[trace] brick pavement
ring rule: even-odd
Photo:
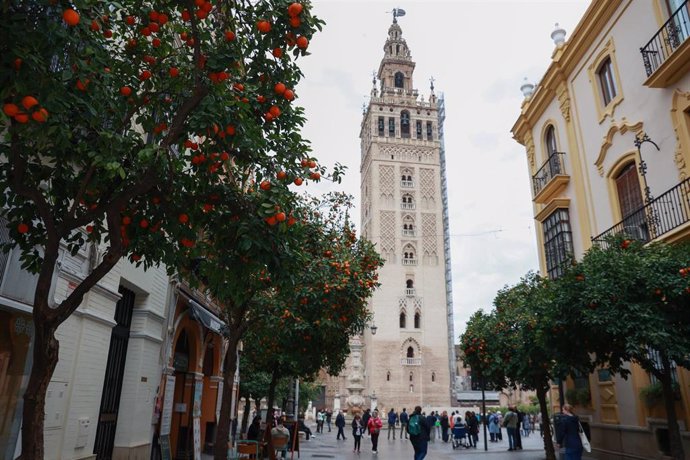
[[[387,433],[384,427],[379,442],[378,456],[371,453],[371,441],[366,437],[362,439],[362,449],[359,455],[352,452],[353,442],[350,429],[346,429],[347,441],[336,441],[336,429],[331,432],[326,431],[307,442],[301,439],[301,459],[368,460],[404,460],[413,458],[413,449],[409,442],[398,438],[394,441],[386,439]],[[488,460],[541,460],[545,458],[542,441],[538,433],[527,437],[523,437],[523,451],[507,452],[508,444],[507,439],[504,432],[504,441],[497,443],[488,442],[488,451],[484,451],[483,439],[481,434],[478,449],[462,449],[453,450],[450,443],[444,443],[438,440],[429,444],[427,459],[432,460],[445,460],[465,458],[470,457],[474,460],[484,457]]]

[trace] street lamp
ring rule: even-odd
[[[376,335],[376,334],[378,327],[374,324],[373,323],[370,327],[370,328],[372,335]]]

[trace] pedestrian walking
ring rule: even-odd
[[[428,415],[426,417],[426,421],[429,427],[430,432],[429,441],[430,442],[435,442],[435,428],[436,418],[434,415],[433,411]]]
[[[516,413],[518,422],[517,427],[515,434],[515,449],[522,450],[522,441],[521,430],[523,422],[525,417],[525,413],[521,411],[515,406],[513,406],[515,413]]]
[[[325,421],[328,428],[328,432],[331,432],[331,426],[332,416],[333,414],[331,410],[327,408],[325,414]]]
[[[378,440],[381,428],[382,428],[383,424],[382,420],[379,417],[378,410],[374,410],[367,424],[369,433],[371,437],[372,443],[372,453],[377,454],[378,452]]]
[[[407,412],[406,413],[406,408],[403,408],[403,409],[399,416],[400,424],[400,438],[402,441],[403,437],[403,432],[405,437],[404,439],[408,439],[407,427],[409,420],[409,416]]]
[[[498,416],[494,413],[489,413],[489,426],[490,442],[498,442],[498,434],[500,430],[499,425],[499,421]]]
[[[346,422],[345,423],[345,418],[342,412],[338,411],[336,418],[335,424],[338,429],[337,438],[338,441],[342,435],[342,440],[347,440],[344,433],[344,429]]]
[[[388,427],[388,434],[387,439],[390,440],[391,435],[391,431],[393,434],[393,440],[395,440],[396,426],[396,424],[398,420],[398,416],[394,409],[395,408],[391,408],[389,412],[387,417]]]
[[[512,406],[509,406],[508,411],[505,416],[503,420],[503,426],[506,427],[509,444],[509,451],[515,451],[515,433],[517,429],[518,423],[517,415],[514,411]]]
[[[531,416],[527,414],[523,419],[523,434],[525,437],[529,437],[531,429],[532,424],[531,423]]]
[[[353,420],[352,425],[352,432],[354,440],[354,445],[353,452],[360,453],[361,443],[361,439],[365,431],[365,427],[361,417],[359,414],[356,414]]]
[[[431,427],[428,425],[427,420],[421,412],[421,406],[416,406],[408,422],[407,431],[409,438],[414,450],[414,460],[422,460],[426,457],[430,435]]]
[[[556,427],[556,440],[558,448],[565,447],[565,460],[581,460],[583,453],[583,446],[579,435],[580,425],[579,418],[572,411],[572,406],[568,404],[564,404],[562,411],[563,415],[560,422]]]
[[[368,422],[371,417],[370,409],[366,409],[364,412],[364,414],[362,416],[362,422],[365,427],[365,429],[368,436],[369,431],[368,426]]]
[[[477,448],[478,436],[479,429],[478,428],[478,421],[474,412],[468,411],[466,414],[466,422],[468,429],[468,434],[469,442],[471,447]]]
[[[435,428],[435,435],[436,439],[441,439],[441,431],[440,416],[437,410],[434,414],[435,418],[434,426]]]
[[[317,424],[317,428],[316,432],[319,433],[323,433],[323,429],[325,418],[325,414],[323,410],[319,410],[317,413],[316,418]]]
[[[442,435],[442,439],[444,443],[447,443],[449,438],[449,420],[448,416],[447,411],[443,411],[440,418],[440,422]]]

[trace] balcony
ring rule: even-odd
[[[414,210],[415,208],[415,204],[413,203],[401,203],[401,209],[406,210]]]
[[[690,42],[688,38],[690,34],[690,17],[687,0],[674,12],[668,20],[644,47],[640,48],[645,69],[648,78],[644,85],[655,88],[664,88],[676,82],[690,70]]]
[[[422,364],[422,359],[420,358],[402,358],[401,361],[401,365],[406,366],[421,366]]]
[[[569,177],[566,173],[564,158],[565,153],[559,152],[553,152],[532,178],[533,185],[534,199],[535,203],[545,204],[565,187],[569,181]]]
[[[416,292],[415,288],[406,288],[405,291],[405,295],[408,297],[414,297]]]
[[[592,238],[593,243],[606,246],[606,238],[617,235],[623,235],[646,243],[662,236],[690,221],[690,178],[685,180],[636,211],[632,213],[616,224],[599,235]]]
[[[412,188],[414,187],[414,183],[413,181],[403,180],[401,182],[401,188]]]
[[[417,264],[417,260],[412,258],[405,258],[402,260],[402,264],[408,266],[416,266]]]
[[[406,237],[415,237],[415,230],[413,229],[403,229],[402,231],[402,235]]]

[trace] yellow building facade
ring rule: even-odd
[[[548,68],[537,85],[525,84],[522,89],[525,96],[520,115],[512,129],[515,140],[525,146],[530,173],[541,273],[555,279],[563,272],[563,263],[573,256],[578,259],[593,244],[611,234],[622,234],[645,241],[679,241],[690,239],[690,9],[687,0],[599,0],[592,3],[566,42],[563,29],[551,34],[556,45]],[[643,402],[639,393],[654,380],[636,365],[631,364],[632,375],[627,381],[602,371],[586,376],[568,378],[565,394],[590,430],[594,457],[602,459],[656,459],[668,452],[668,433],[663,405]],[[685,452],[690,452],[690,371],[678,367],[676,375],[680,390],[677,406]],[[559,399],[556,392],[551,399],[556,407]]]

